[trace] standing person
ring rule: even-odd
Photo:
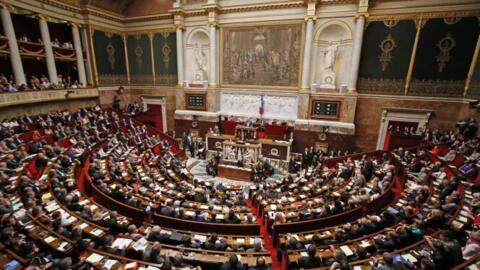
[[[113,106],[112,104],[113,109],[115,112],[119,112],[120,110],[120,101],[118,97],[119,96],[115,96],[113,102]]]

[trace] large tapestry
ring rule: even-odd
[[[141,35],[132,35],[128,36],[127,43],[129,63],[130,70],[131,84],[142,85],[153,85],[152,61],[150,44],[150,40],[147,34]]]
[[[389,20],[385,21],[377,21],[369,22],[364,34],[359,74],[359,79],[357,87],[359,92],[365,93],[382,94],[404,94],[405,80],[408,70],[416,32],[415,24],[413,20]]]
[[[299,72],[301,45],[302,24],[291,24],[289,25],[278,25],[247,27],[230,27],[222,28],[223,42],[223,46],[222,85],[254,85],[294,87],[298,86],[299,80]]]
[[[411,87],[409,93],[411,95],[456,97],[462,97],[464,90],[465,80],[470,67],[476,44],[479,32],[479,25],[477,17],[467,17],[463,18],[441,18],[429,19],[426,23],[420,35],[412,77]]]
[[[101,85],[118,85],[127,84],[126,67],[125,61],[124,44],[122,38],[119,34],[112,33],[95,30],[93,34],[93,45],[98,76],[99,84]]]
[[[153,38],[153,45],[156,79],[156,85],[173,85],[177,84],[177,64],[176,41],[176,32],[164,32],[162,33],[156,33]]]

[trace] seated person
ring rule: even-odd
[[[308,256],[303,256],[299,258],[298,263],[301,268],[314,268],[322,266],[322,261],[320,257],[316,255],[317,251],[316,245],[312,244],[308,247],[307,252]]]
[[[239,260],[237,255],[233,254],[231,254],[228,261],[223,264],[220,269],[221,270],[242,270],[246,269],[244,267]]]

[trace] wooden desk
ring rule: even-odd
[[[247,168],[243,168],[232,166],[222,164],[218,164],[218,176],[221,177],[237,180],[244,181],[251,181],[252,170]]]

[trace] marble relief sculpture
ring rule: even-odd
[[[335,84],[335,80],[336,78],[334,70],[333,70],[335,63],[337,49],[337,45],[333,44],[327,47],[324,52],[324,69],[322,74],[322,78],[320,88],[327,89],[334,89],[336,88]]]
[[[226,93],[222,93],[221,98],[221,110],[222,114],[226,115],[246,117],[260,117],[259,110],[261,94]],[[298,106],[298,100],[296,96],[272,95],[264,95],[265,105],[265,109],[263,117],[267,118],[271,118],[279,120],[289,120],[297,118]]]
[[[335,62],[335,56],[337,49],[337,45],[331,45],[327,47],[325,54],[325,69],[330,70],[332,70]]]
[[[197,82],[205,81],[206,79],[206,75],[205,66],[207,62],[206,55],[204,49],[197,43],[195,46],[195,59],[196,69],[194,75],[194,81],[199,81]]]

